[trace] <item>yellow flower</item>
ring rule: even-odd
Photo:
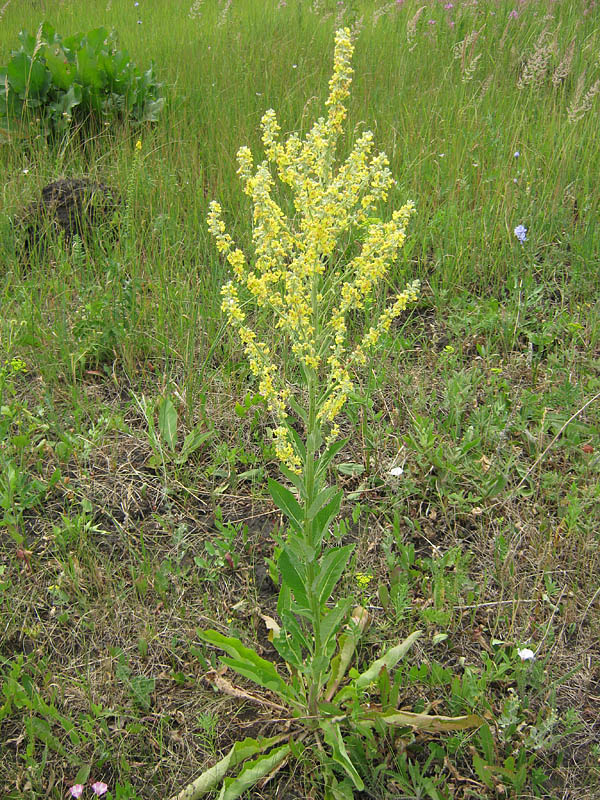
[[[366,589],[372,580],[374,576],[371,574],[359,573],[355,573],[355,578],[358,584],[360,589]]]
[[[142,150],[142,144],[141,140],[137,140],[135,147],[136,151],[138,151],[138,152]]]
[[[269,108],[260,120],[266,159],[256,165],[248,147],[241,147],[237,153],[238,172],[244,191],[252,203],[252,257],[247,258],[228,235],[219,203],[212,201],[206,221],[219,249],[233,270],[233,278],[222,289],[222,309],[237,331],[260,391],[276,421],[274,436],[277,458],[297,472],[301,462],[287,424],[291,390],[276,356],[247,323],[246,303],[271,316],[273,328],[282,333],[306,380],[318,387],[317,422],[328,429],[328,442],[340,435],[337,419],[354,387],[350,369],[365,363],[367,351],[376,346],[395,318],[417,297],[419,286],[416,280],[402,291],[357,344],[351,340],[345,319],[352,310],[361,309],[373,298],[376,287],[388,278],[389,270],[405,240],[406,227],[415,207],[405,203],[386,223],[374,215],[379,204],[385,201],[394,182],[385,153],[373,154],[374,136],[370,130],[361,134],[344,163],[336,165],[335,154],[344,123],[353,70],[350,64],[354,48],[348,28],[336,32],[333,74],[329,84],[326,116],[318,119],[303,139],[293,132],[282,144],[276,113]],[[275,176],[291,190],[293,207],[289,215],[274,196]],[[361,248],[347,264],[336,258],[339,240],[360,242]]]

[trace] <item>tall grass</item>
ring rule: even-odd
[[[593,177],[600,156],[593,109],[570,122],[568,112],[578,90],[583,96],[597,77],[598,30],[584,3],[531,2],[519,5],[516,19],[510,3],[456,4],[449,10],[439,2],[426,7],[417,22],[414,40],[406,38],[417,4],[392,4],[374,23],[376,3],[354,3],[345,20],[362,19],[355,58],[355,82],[349,129],[354,137],[363,126],[375,127],[378,146],[389,154],[399,187],[389,204],[411,197],[419,210],[413,227],[411,269],[442,292],[459,287],[497,293],[514,274],[533,273],[541,280],[555,280],[585,294],[598,253],[598,195]],[[138,64],[154,59],[167,86],[169,102],[162,121],[144,136],[145,161],[136,196],[151,224],[164,214],[160,237],[146,234],[143,246],[149,270],[157,270],[169,307],[168,277],[199,272],[208,297],[223,277],[202,224],[208,199],[218,195],[237,223],[242,240],[249,233],[235,173],[234,153],[243,142],[260,152],[256,123],[266,108],[276,105],[285,129],[306,128],[325,98],[333,29],[340,14],[330,2],[317,14],[307,0],[292,0],[284,6],[266,0],[227,4],[207,0],[192,19],[188,2],[125,3],[116,2],[10,4],[5,12],[0,39],[0,59],[5,61],[21,26],[34,31],[44,17],[66,33],[99,25],[114,26]],[[90,171],[123,185],[130,159],[130,140],[109,129],[88,147],[85,163],[77,146],[48,150],[41,141],[29,142],[29,158],[14,140],[0,152],[5,180],[3,208],[8,214],[54,174]],[[536,82],[518,84],[544,30],[548,49],[547,70]],[[513,227],[522,223],[529,227],[529,244],[523,249],[513,235]],[[564,75],[553,83],[552,74],[562,62]]]

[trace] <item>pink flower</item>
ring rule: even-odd
[[[518,16],[518,11],[515,9],[514,9],[508,14],[509,18],[514,19],[516,19]]]
[[[94,783],[91,787],[93,792],[98,796],[100,796],[106,793],[108,788],[107,784],[99,781]]]
[[[82,784],[77,784],[70,787],[69,792],[69,793],[72,797],[77,798],[81,797],[82,793],[83,793],[84,787]]]
[[[451,2],[449,2],[445,4],[444,7],[445,10],[449,10],[453,8],[454,6],[455,5]]]
[[[428,22],[429,25],[434,25],[436,24],[436,20],[432,19],[429,19]]]

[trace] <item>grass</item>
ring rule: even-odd
[[[347,588],[374,616],[367,643],[374,650],[422,626],[427,634],[393,680],[400,708],[484,714],[491,726],[474,734],[424,738],[409,731],[380,744],[361,768],[370,778],[368,797],[595,798],[600,792],[597,703],[600,692],[599,434],[600,349],[596,111],[582,102],[598,76],[598,29],[586,3],[531,2],[516,6],[505,3],[427,5],[416,20],[419,4],[272,2],[185,2],[66,2],[6,4],[0,36],[0,63],[6,63],[21,26],[35,32],[44,18],[65,34],[113,25],[138,66],[154,59],[168,99],[159,123],[141,130],[115,123],[87,141],[76,135],[50,144],[35,126],[11,129],[0,145],[0,166],[5,177],[0,208],[1,303],[0,336],[0,555],[0,794],[8,798],[63,797],[71,784],[103,779],[113,798],[170,797],[244,736],[273,733],[261,706],[216,693],[207,678],[219,659],[195,634],[199,626],[237,635],[272,655],[263,616],[275,614],[276,592],[268,573],[279,516],[268,499],[266,477],[277,474],[266,415],[239,346],[220,317],[219,287],[228,273],[205,229],[208,201],[219,199],[240,243],[250,242],[249,210],[235,175],[235,152],[244,143],[260,154],[259,119],[274,106],[284,130],[306,131],[324,108],[335,27],[343,22],[358,28],[348,146],[363,128],[372,128],[399,182],[382,217],[411,197],[418,206],[393,284],[418,276],[425,289],[417,309],[401,318],[368,370],[344,426],[349,439],[334,475],[347,497],[332,535],[357,545]],[[132,198],[125,211],[129,236],[79,249],[54,240],[46,259],[24,263],[15,219],[56,177],[89,174]],[[301,770],[279,773],[259,791],[263,797],[320,797],[307,755]],[[177,415],[177,440],[160,421],[167,406]],[[527,646],[538,654],[535,663],[522,662],[516,650]],[[512,231],[521,223],[529,229],[522,245]],[[143,144],[141,161],[133,159],[138,136]]]

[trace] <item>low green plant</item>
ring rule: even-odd
[[[100,27],[85,33],[79,33],[63,39],[48,22],[44,22],[35,36],[23,30],[19,35],[20,47],[12,52],[9,63],[0,70],[0,115],[9,126],[13,120],[24,121],[34,117],[42,121],[47,132],[63,134],[74,124],[102,123],[120,119],[129,119],[135,122],[156,121],[164,102],[161,91],[161,84],[157,82],[153,64],[143,73],[133,64],[127,51],[119,47],[117,33]]]
[[[17,398],[15,381],[27,372],[27,366],[21,358],[13,358],[0,364],[0,527],[5,527],[18,547],[21,556],[29,551],[21,549],[26,543],[24,520],[27,513],[40,506],[47,494],[61,478],[60,469],[55,469],[47,481],[36,474],[37,470],[32,470],[30,462],[42,462],[48,443],[47,438],[49,426]]]
[[[166,478],[166,471],[167,465],[176,468],[185,465],[189,458],[211,438],[212,431],[202,430],[202,425],[197,426],[187,433],[179,447],[179,435],[179,414],[170,394],[167,392],[159,398],[154,406],[147,401],[145,397],[135,398],[135,402],[146,420],[148,428],[148,440],[153,452],[147,462],[147,466],[161,471]],[[155,412],[157,410],[158,427],[155,418]]]
[[[370,615],[350,597],[338,597],[335,590],[352,557],[353,545],[330,546],[330,526],[340,510],[343,491],[327,485],[328,469],[345,444],[336,419],[354,390],[351,370],[359,369],[401,312],[417,297],[418,283],[409,284],[357,343],[353,339],[347,317],[370,303],[402,246],[413,205],[404,205],[387,223],[372,215],[394,184],[385,154],[372,155],[372,132],[363,133],[345,163],[335,170],[336,145],[343,129],[352,71],[350,64],[353,50],[349,29],[337,31],[327,119],[319,118],[303,141],[295,134],[282,146],[274,111],[267,111],[261,123],[267,159],[254,170],[252,156],[246,146],[238,152],[239,173],[253,204],[255,257],[250,266],[227,232],[217,202],[210,204],[209,227],[235,275],[222,289],[223,309],[237,332],[268,408],[277,421],[273,436],[281,471],[291,488],[270,478],[269,493],[290,524],[287,535],[279,539],[276,566],[281,578],[276,619],[266,618],[272,643],[286,665],[286,675],[239,639],[213,630],[198,630],[201,640],[228,653],[222,663],[275,697],[254,698],[285,721],[285,733],[265,738],[249,738],[235,744],[225,757],[177,795],[177,800],[192,800],[222,783],[221,800],[239,797],[289,761],[314,751],[319,763],[325,799],[347,799],[365,788],[365,777],[378,752],[378,739],[393,729],[438,732],[479,726],[481,719],[473,714],[453,718],[398,709],[398,692],[390,689],[390,674],[420,636],[417,630],[390,648],[363,670],[352,666],[357,647],[367,627]],[[242,292],[259,308],[258,321],[271,314],[289,344],[292,362],[279,366],[269,347],[251,327],[241,298]],[[293,189],[295,216],[290,220],[275,200],[269,163],[274,164],[282,182]],[[216,687],[243,698],[249,696],[222,676],[214,677]],[[348,262],[346,244],[358,228],[362,245]],[[290,372],[302,391],[292,392]],[[237,775],[227,778],[227,773],[241,765]]]
[[[204,553],[194,557],[194,563],[200,571],[200,579],[211,581],[217,580],[223,571],[237,569],[240,560],[239,549],[236,540],[241,537],[244,546],[248,536],[248,525],[242,524],[224,523],[222,519],[222,509],[218,506],[215,512],[214,525],[215,529],[204,542]]]

